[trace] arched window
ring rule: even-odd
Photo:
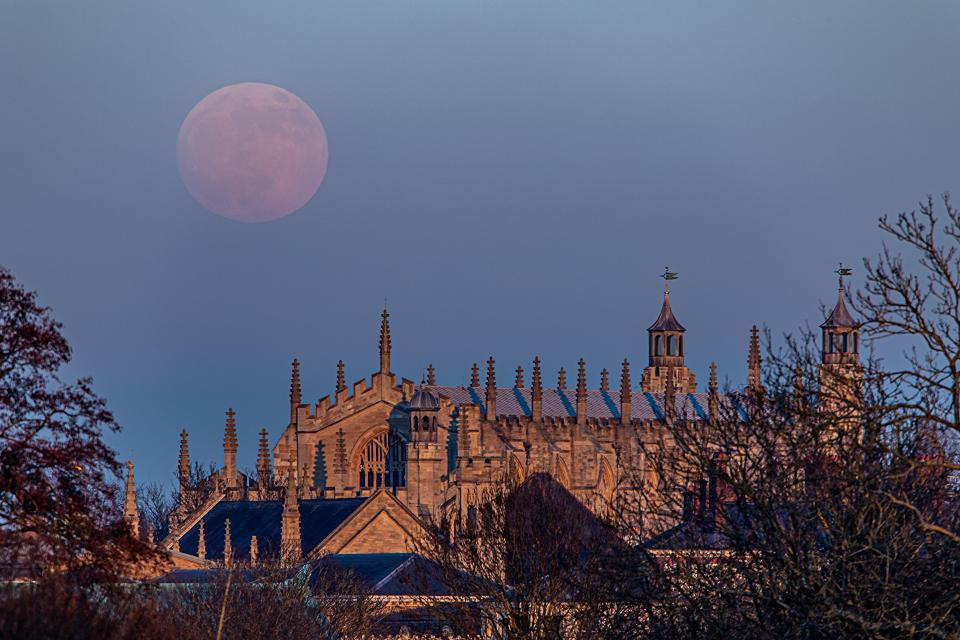
[[[679,354],[682,358],[684,355],[684,342],[682,334],[678,339],[679,349]]]
[[[360,453],[357,463],[358,467],[359,485],[362,488],[376,489],[384,486],[395,487],[405,486],[406,449],[404,440],[391,432],[384,430],[366,443]]]
[[[859,347],[858,332],[854,332],[853,335],[853,349],[854,353],[859,353]]]
[[[667,355],[675,355],[675,337],[671,335],[667,337]]]
[[[418,431],[419,429],[419,419],[416,415],[413,419],[413,431]]]
[[[655,347],[654,354],[658,356],[663,354],[662,353],[661,336],[657,335],[654,339]]]
[[[841,336],[841,349],[840,349],[842,353],[848,353],[848,334],[844,332]]]
[[[828,334],[829,336],[829,343],[828,352],[832,354],[835,350],[835,335],[832,331]]]

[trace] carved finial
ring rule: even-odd
[[[542,395],[541,370],[540,365],[540,360],[538,356],[535,356],[533,360],[532,385],[532,396],[540,398]]]
[[[607,368],[603,368],[601,372],[601,382],[600,387],[602,391],[607,392],[609,391],[608,376]]]
[[[621,422],[627,423],[631,420],[632,408],[632,388],[630,376],[629,361],[625,358],[622,363],[621,386],[620,392],[621,396]]]
[[[292,369],[290,389],[291,419],[291,423],[295,422],[296,418],[296,408],[301,404],[301,389],[300,380],[299,361],[295,357],[292,363]]]
[[[523,370],[522,366],[517,366],[516,370],[515,387],[518,388],[524,388]]]
[[[127,472],[126,479],[124,505],[124,517],[129,526],[134,537],[139,537],[139,515],[136,500],[136,495],[134,477],[134,465],[131,459],[126,465]]]
[[[237,441],[235,413],[231,406],[226,413],[226,418],[225,433],[223,442],[224,458],[224,479],[228,487],[233,487],[236,483],[236,456],[238,445]]]
[[[531,390],[531,416],[535,422],[542,420],[542,390],[541,377],[540,360],[538,356],[534,356],[533,363]]]
[[[709,391],[708,402],[708,416],[711,423],[716,424],[719,417],[719,400],[717,378],[716,370],[717,366],[715,362],[711,362],[710,367],[710,377],[708,391]]]
[[[487,362],[488,367],[487,371],[486,392],[486,412],[488,419],[496,419],[496,394],[495,363],[494,359],[491,355]]]
[[[391,343],[389,323],[389,313],[385,307],[382,314],[379,345],[380,355],[380,369],[381,373],[390,373],[390,363]]]
[[[263,428],[260,432],[257,466],[258,480],[258,484],[261,491],[264,491],[270,483],[271,475],[271,463],[267,429]]]
[[[338,393],[346,389],[344,374],[344,363],[342,359],[338,361],[337,367],[336,390]]]
[[[558,389],[566,389],[566,374],[565,370],[562,366],[558,372]]]
[[[250,541],[250,545],[249,549],[250,555],[250,567],[256,567],[258,560],[258,540],[256,535],[252,535]]]
[[[190,461],[189,456],[188,433],[184,428],[180,434],[180,448],[178,462],[178,476],[181,492],[185,491],[189,487],[190,477]]]
[[[586,396],[586,384],[585,361],[582,357],[578,362],[577,398]]]
[[[479,383],[479,370],[478,363],[474,362],[471,368],[471,379],[470,386],[475,388],[480,386]]]
[[[225,518],[224,546],[223,558],[225,566],[231,566],[233,555],[231,535],[231,522],[229,518]]]
[[[587,394],[586,385],[585,361],[582,357],[578,362],[578,375],[576,395],[577,401],[577,422],[581,424],[585,422],[586,416],[586,399]]]
[[[427,384],[431,386],[436,386],[435,370],[432,363],[428,365],[427,372]]]
[[[751,329],[751,334],[749,343],[748,362],[748,386],[755,391],[761,389],[761,360],[758,328],[754,324]]]
[[[198,547],[197,556],[201,559],[205,559],[206,555],[205,532],[205,522],[201,519],[199,524],[198,543]]]

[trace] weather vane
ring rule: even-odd
[[[833,272],[838,275],[840,288],[843,289],[843,277],[852,275],[852,268],[844,267],[842,262],[840,261],[838,269]]]
[[[670,271],[667,265],[664,272],[660,277],[664,278],[665,284],[665,293],[669,293],[669,281],[674,280],[678,278],[678,273]]]

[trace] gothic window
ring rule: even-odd
[[[828,352],[833,353],[835,350],[835,335],[832,331],[829,334],[829,345]]]
[[[376,489],[382,487],[398,487],[405,486],[406,448],[404,440],[392,432],[384,430],[368,441],[361,450],[358,461],[359,488]]]
[[[661,336],[657,335],[654,339],[655,343],[655,355],[662,355],[662,351]]]
[[[841,349],[840,349],[842,353],[846,353],[848,350],[848,334],[844,332],[841,336]]]
[[[679,351],[679,356],[684,356],[684,348],[683,337],[682,335],[678,337]]]
[[[675,355],[674,350],[675,352],[675,337],[671,335],[667,339],[667,355]]]
[[[413,431],[418,431],[419,423],[419,418],[415,416],[413,419]]]

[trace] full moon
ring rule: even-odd
[[[313,110],[296,95],[280,87],[262,83],[241,83],[224,87],[203,98],[189,113],[181,125],[177,143],[177,159],[180,175],[189,192],[202,206],[221,216],[243,222],[267,222],[283,217],[303,207],[315,194],[325,175],[328,158],[327,138],[323,127]]]

